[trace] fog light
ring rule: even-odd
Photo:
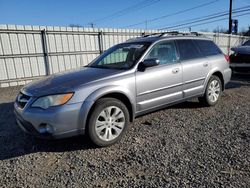
[[[48,124],[41,124],[39,127],[39,132],[40,134],[44,134],[47,133],[52,134],[53,132],[54,131],[52,126]]]
[[[52,126],[47,124],[46,126],[46,130],[48,134],[49,133],[52,134],[53,132],[53,127]]]

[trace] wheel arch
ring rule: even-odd
[[[223,74],[219,71],[214,72],[212,75],[214,75],[218,77],[221,81],[222,87],[222,91],[224,91],[225,87]]]
[[[102,98],[109,97],[115,98],[123,102],[124,104],[128,109],[130,118],[129,119],[132,123],[135,117],[135,99],[129,91],[128,89],[118,86],[108,86],[106,87],[100,88],[91,93],[84,101],[80,111],[79,118],[79,127],[86,129],[87,127],[88,121],[91,113],[94,108],[94,106],[96,103],[96,101]]]
[[[222,72],[219,70],[214,70],[210,72],[210,75],[209,73],[205,81],[204,88],[204,93],[206,88],[206,87],[210,78],[212,78],[210,77],[214,75],[218,77],[219,77],[219,78],[221,81],[222,86],[222,90],[223,92],[225,88],[224,79]]]
[[[135,115],[133,106],[131,102],[131,101],[127,95],[121,92],[117,91],[113,91],[113,92],[106,93],[102,95],[97,97],[95,100],[95,101],[91,107],[88,113],[87,120],[87,122],[91,113],[94,108],[96,101],[97,101],[102,98],[112,98],[116,99],[120,101],[127,107],[129,114],[129,118],[130,122],[133,122]]]

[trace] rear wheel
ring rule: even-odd
[[[88,123],[88,133],[90,138],[93,142],[95,144],[98,146],[108,146],[118,142],[123,135],[127,129],[129,122],[129,113],[125,105],[120,101],[116,99],[112,98],[103,98],[97,101],[91,114]]]
[[[203,104],[207,106],[211,106],[215,105],[218,101],[221,95],[222,91],[222,86],[220,78],[214,75],[212,75],[208,82],[204,96],[199,98],[199,101]]]

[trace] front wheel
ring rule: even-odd
[[[90,138],[93,142],[95,144],[102,147],[111,145],[117,142],[118,142],[125,132],[129,124],[129,113],[125,105],[120,101],[116,99],[112,98],[103,98],[97,101],[91,114],[88,123],[88,133]]]
[[[222,91],[222,86],[220,78],[214,75],[212,75],[208,82],[204,96],[199,98],[199,101],[203,104],[207,106],[214,106],[218,101],[221,95]]]

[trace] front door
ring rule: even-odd
[[[143,71],[137,71],[136,74],[137,100],[137,111],[140,112],[144,111],[166,104],[183,99],[182,90],[182,67],[180,62],[179,62],[174,41],[163,41],[165,42],[160,42],[154,45],[152,49],[149,52],[144,59],[156,58],[160,60],[160,65],[148,68]]]

